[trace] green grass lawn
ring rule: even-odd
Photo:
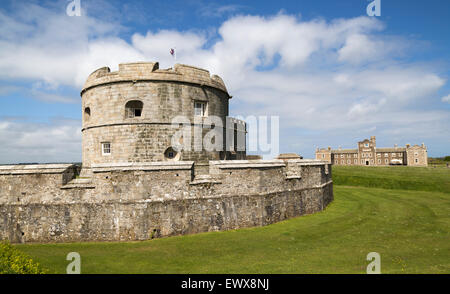
[[[335,185],[340,185],[359,186],[392,189],[414,190],[435,191],[440,191],[450,193],[450,168],[440,167],[419,167],[397,166],[378,167],[364,166],[333,166],[332,170],[333,181]]]
[[[381,167],[377,168],[363,167],[359,168],[333,167],[334,190],[335,200],[322,212],[285,221],[264,227],[165,238],[139,242],[52,244],[37,244],[15,245],[21,250],[28,254],[52,272],[64,273],[68,262],[65,258],[70,251],[80,252],[82,273],[365,273],[367,264],[366,257],[368,253],[374,251],[381,254],[381,273],[450,273],[450,171],[443,168]]]

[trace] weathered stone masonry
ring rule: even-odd
[[[202,127],[212,114],[224,122],[218,133],[227,146],[236,146],[237,140],[229,137],[227,133],[236,138],[247,131],[245,122],[228,118],[229,95],[221,78],[203,69],[178,64],[172,69],[160,70],[157,62],[119,64],[119,71],[111,72],[109,68],[98,69],[89,76],[81,92],[83,117],[82,140],[82,164],[81,175],[77,166],[70,164],[22,165],[0,166],[0,239],[7,239],[13,242],[62,242],[144,240],[157,237],[267,225],[282,220],[323,210],[333,199],[331,164],[318,160],[303,160],[298,157],[282,157],[276,160],[235,160],[246,158],[246,151],[235,148],[209,151],[188,150],[172,151],[171,139],[177,128],[171,125],[172,117],[182,115],[195,122],[189,128],[199,128],[196,118]]]
[[[333,198],[330,166],[314,160],[258,161],[210,161],[210,178],[193,179],[193,162],[167,162],[143,164],[100,165],[93,167],[93,183],[65,184],[65,178],[75,167],[71,165],[60,165],[50,169],[43,166],[22,166],[0,167],[0,239],[7,239],[13,242],[56,242],[142,240],[158,237],[265,225],[293,217],[320,211],[330,203]]]
[[[89,172],[90,164],[103,163],[126,162],[142,162],[165,161],[164,151],[171,146],[171,138],[179,129],[172,126],[172,121],[175,117],[184,116],[192,125],[191,135],[194,135],[194,123],[201,123],[209,117],[215,116],[221,119],[223,128],[227,128],[226,119],[228,114],[230,96],[221,78],[216,75],[212,75],[206,70],[186,65],[176,64],[173,69],[159,69],[158,62],[140,62],[136,63],[119,64],[119,71],[111,72],[109,68],[101,68],[93,72],[88,78],[81,92],[83,115],[82,143],[83,153],[83,172]],[[197,152],[184,150],[178,160],[191,160],[207,164],[208,160],[232,159],[231,153],[223,151],[223,155],[218,151],[208,151]],[[138,117],[128,112],[126,107],[127,103],[137,103],[141,106]],[[204,103],[206,114],[199,116],[194,114],[194,103]],[[102,155],[102,142],[107,142],[111,144],[111,153],[107,156]],[[237,152],[236,159],[245,159],[245,152]],[[201,130],[204,134],[210,130],[205,128]],[[223,142],[227,145],[227,139],[224,135]]]

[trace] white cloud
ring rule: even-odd
[[[441,98],[442,102],[450,103],[450,94]]]
[[[343,61],[352,63],[356,64],[360,63],[364,61],[368,61],[380,59],[384,52],[383,43],[371,41],[367,35],[358,34],[354,34],[347,37],[345,44],[338,52],[339,57],[339,61]]]
[[[28,123],[13,121],[3,121],[0,121],[0,164],[35,162],[81,162],[81,121],[57,121],[51,124],[46,124]]]
[[[77,97],[73,97],[52,93],[39,91],[37,90],[32,90],[30,93],[31,97],[32,97],[41,101],[48,102],[53,102],[64,103],[75,104],[80,102],[80,99]]]
[[[209,17],[222,17],[225,15],[235,13],[240,10],[247,8],[243,5],[238,5],[234,4],[228,5],[220,5],[210,2],[212,3],[205,3],[201,4],[201,9],[200,7],[199,12],[202,16]]]
[[[378,112],[382,106],[386,103],[386,99],[382,99],[377,102],[378,103],[373,103],[365,101],[361,103],[357,103],[352,106],[348,112],[348,116],[351,118],[359,117],[363,116],[372,115]]]
[[[70,85],[79,87],[82,83],[77,78],[81,73],[88,74],[91,68],[87,69],[83,67],[89,58],[89,45],[96,40],[106,39],[114,48],[123,41],[114,36],[121,31],[121,26],[117,24],[111,24],[87,16],[77,17],[68,17],[64,11],[45,8],[34,4],[17,4],[17,13],[10,16],[0,12],[0,23],[2,27],[0,34],[0,78],[4,80],[12,79],[21,80],[26,79],[43,81],[56,84]],[[103,62],[103,55],[98,53],[96,57]],[[127,58],[126,51],[120,57]],[[130,57],[135,59],[135,54]]]

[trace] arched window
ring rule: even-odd
[[[128,118],[142,117],[143,104],[142,102],[137,100],[133,100],[126,103],[125,108],[125,117]]]
[[[86,107],[84,111],[85,115],[85,118],[86,120],[90,118],[91,112],[89,107]]]

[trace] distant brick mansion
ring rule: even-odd
[[[340,148],[336,150],[330,149],[332,147],[316,149],[316,159],[324,160],[337,165],[359,165],[376,166],[397,165],[420,166],[427,166],[427,149],[423,142],[421,146],[417,145],[412,146],[408,144],[404,147],[399,147],[396,145],[392,148],[380,148],[376,147],[376,140],[375,136],[371,136],[370,140],[366,139],[359,142],[356,149],[344,149]]]

